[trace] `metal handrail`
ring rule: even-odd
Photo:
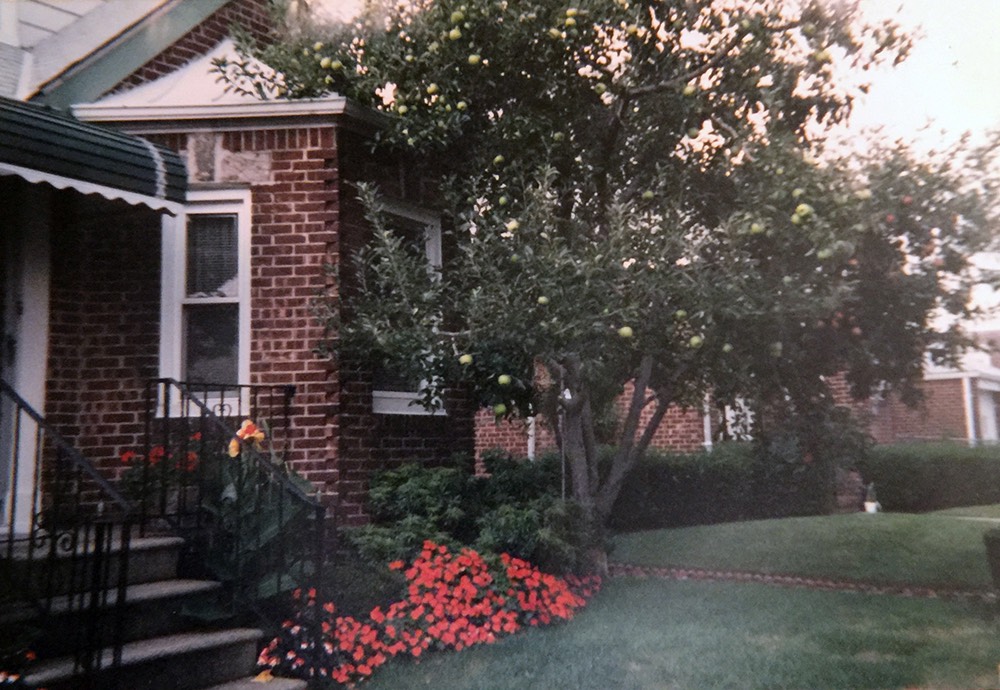
[[[325,547],[326,505],[293,480],[291,469],[286,462],[270,462],[263,453],[240,453],[240,463],[231,465],[225,455],[225,446],[237,433],[232,423],[249,418],[260,424],[284,422],[270,429],[268,442],[273,447],[287,456],[291,434],[291,399],[295,392],[294,386],[190,384],[166,377],[149,381],[146,406],[146,448],[141,460],[140,529],[161,526],[185,538],[194,558],[186,563],[232,586],[224,588],[225,607],[238,602],[241,610],[264,612],[256,605],[264,598],[256,587],[283,591],[284,585],[299,586],[321,582]]]
[[[207,420],[216,427],[217,431],[224,435],[232,436],[233,432],[207,403],[197,397],[197,391],[192,383],[180,382],[172,378],[160,378],[150,381],[150,385],[168,385],[176,388],[187,395],[188,400],[196,406],[201,413],[200,419]],[[308,494],[295,484],[273,464],[268,464],[257,461],[257,465],[277,478],[290,493],[312,507],[322,506],[321,502]],[[250,386],[238,386],[222,384],[199,383],[198,387],[206,391],[211,390],[224,391],[228,389],[240,390]],[[286,406],[295,392],[294,386],[281,386],[284,390]],[[158,407],[164,407],[169,415],[170,400],[164,400]],[[261,388],[273,388],[268,385]]]
[[[112,502],[126,514],[133,513],[134,505],[119,492],[107,479],[98,472],[91,462],[62,435],[46,421],[42,415],[38,412],[14,390],[12,386],[0,378],[0,391],[14,402],[16,407],[34,421],[44,433],[45,437],[57,446],[75,466],[86,474],[89,480],[93,481]]]
[[[92,687],[98,674],[121,665],[129,557],[135,507],[93,467],[93,465],[7,382],[0,379],[0,410],[11,413],[7,438],[10,466],[7,471],[7,522],[6,547],[0,555],[0,573],[17,600],[32,610],[34,624],[44,631],[43,645],[55,645],[60,653],[71,653],[78,687]],[[25,524],[19,524],[17,498],[24,439],[30,444],[31,486]],[[56,615],[79,616],[78,625],[67,628]],[[108,505],[119,513],[109,517]],[[48,490],[52,505],[45,506]]]

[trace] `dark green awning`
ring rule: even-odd
[[[154,145],[144,139],[99,126],[81,122],[70,116],[48,108],[0,97],[0,175],[17,175],[31,182],[46,182],[58,188],[72,188],[86,194],[97,193],[109,199],[121,199],[133,204],[143,204],[152,208],[176,213],[185,199],[186,177],[184,163],[175,152]]]

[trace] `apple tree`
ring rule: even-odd
[[[570,464],[573,496],[592,525],[601,525],[611,510],[625,476],[643,454],[670,406],[742,401],[780,417],[828,404],[827,377],[843,372],[858,397],[886,387],[911,395],[926,358],[951,360],[967,342],[958,320],[969,315],[970,255],[985,246],[993,182],[970,151],[918,158],[903,145],[872,142],[846,149],[827,145],[827,134],[847,119],[866,69],[905,58],[910,42],[892,23],[866,25],[853,3],[789,0],[417,0],[371,3],[354,25],[291,33],[271,46],[246,48],[277,72],[260,71],[249,59],[219,66],[235,86],[257,91],[261,84],[293,99],[338,92],[386,115],[375,145],[403,154],[439,189],[450,249],[447,265],[434,273],[382,219],[377,189],[361,189],[376,233],[360,261],[360,285],[349,305],[331,304],[331,314],[347,307],[353,318],[334,324],[339,347],[363,348],[410,370],[427,384],[425,401],[433,406],[443,388],[464,380],[499,417],[547,412],[561,417],[561,441]],[[608,466],[598,464],[599,421],[630,381],[632,393],[615,432],[615,455]]]

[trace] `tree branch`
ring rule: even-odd
[[[641,96],[663,91],[675,89],[706,73],[726,60],[732,51],[743,39],[743,33],[738,33],[724,45],[720,51],[699,67],[687,73],[656,83],[637,86],[627,91],[628,96]]]
[[[675,89],[701,76],[713,68],[724,62],[730,55],[731,51],[742,42],[746,34],[741,31],[735,35],[711,58],[701,66],[687,73],[657,83],[638,86],[626,91],[631,96],[639,96],[671,89]],[[801,25],[802,21],[795,21],[769,28],[774,32],[784,32]]]

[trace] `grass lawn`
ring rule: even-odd
[[[994,523],[964,518],[977,516],[976,510],[964,512],[951,511],[921,515],[882,513],[873,515],[855,514],[756,521],[633,533],[617,537],[611,560],[645,566],[681,566],[720,570],[738,570],[855,580],[879,583],[947,587],[959,589],[984,589],[992,586],[982,536]],[[1000,508],[979,509],[979,515],[1000,514]]]
[[[1000,688],[1000,607],[977,601],[960,601],[781,588],[753,583],[660,580],[623,577],[608,581],[603,591],[569,624],[525,632],[492,645],[453,653],[428,655],[418,663],[400,660],[380,668],[368,686],[371,690],[536,690],[699,690],[704,688],[820,690],[878,688]],[[835,579],[986,590],[991,583],[981,535],[994,524],[982,517],[1000,517],[1000,508],[977,508],[923,515],[894,514],[829,516],[726,524],[620,535],[616,540],[612,560],[647,566],[678,566],[778,573]]]
[[[720,688],[749,689],[976,688],[997,688],[997,664],[1000,660],[1000,637],[992,609],[979,605],[935,600],[781,589],[760,585],[622,578],[614,580],[572,623],[513,636],[491,646],[429,656],[418,663],[396,661],[379,670],[367,687],[373,690],[432,688],[439,690],[648,690]]]

